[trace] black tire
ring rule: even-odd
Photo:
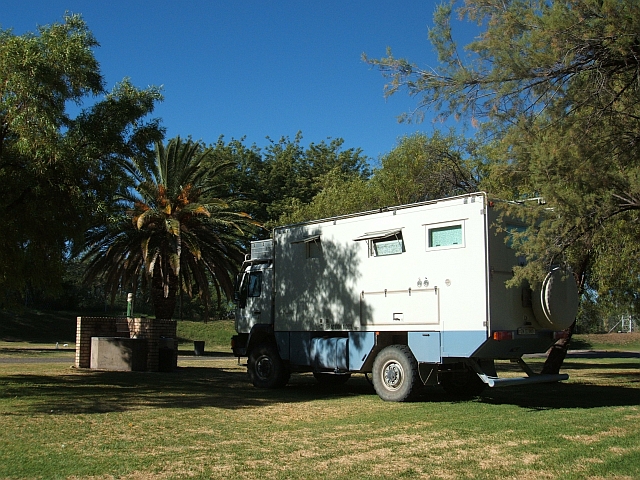
[[[279,388],[286,385],[290,377],[290,372],[288,367],[279,356],[277,349],[272,343],[262,343],[253,348],[249,354],[247,368],[249,377],[254,386],[260,388]]]
[[[313,375],[318,382],[323,385],[330,386],[337,386],[345,384],[351,377],[351,373],[337,374],[326,372],[313,372]]]
[[[487,386],[472,369],[463,364],[456,366],[452,371],[442,372],[440,375],[440,382],[447,393],[458,398],[471,398],[480,395]]]
[[[400,402],[411,400],[416,394],[422,385],[419,376],[418,364],[410,349],[404,345],[392,345],[383,349],[376,357],[373,365],[372,376],[373,385],[376,392],[382,400]]]

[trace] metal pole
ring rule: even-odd
[[[618,321],[614,326],[614,327],[609,330],[608,333],[610,333],[620,325],[621,321]]]
[[[133,295],[132,293],[128,293],[127,298],[127,316],[128,318],[132,317],[133,309]]]

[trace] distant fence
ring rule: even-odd
[[[617,322],[608,332],[609,333],[616,331],[622,333],[630,333],[638,331],[636,321],[632,316],[628,315],[623,315]]]
[[[144,317],[138,318],[116,317],[77,317],[76,346],[75,364],[77,368],[90,368],[91,356],[91,337],[117,337],[146,339],[148,347],[147,366],[147,371],[160,371],[160,348],[173,350],[169,366],[174,369],[177,365],[177,325],[175,320],[149,319]]]

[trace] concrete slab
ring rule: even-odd
[[[117,371],[145,371],[147,368],[147,361],[148,347],[146,339],[140,339],[116,337],[91,337],[91,354],[90,369]]]

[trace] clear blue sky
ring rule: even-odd
[[[118,81],[128,76],[137,87],[162,86],[165,99],[156,111],[167,130],[167,137],[188,136],[213,144],[221,134],[227,139],[245,137],[247,145],[265,146],[267,135],[275,140],[302,131],[304,144],[340,137],[345,139],[344,148],[360,147],[372,160],[391,150],[400,136],[418,131],[431,132],[436,126],[427,118],[423,124],[399,125],[396,117],[416,103],[403,92],[385,101],[383,95],[384,77],[360,60],[363,52],[374,58],[384,56],[387,46],[392,47],[395,56],[408,58],[422,65],[435,65],[436,57],[427,37],[433,11],[438,2],[434,0],[395,2],[376,0],[275,1],[153,0],[0,0],[0,26],[20,34],[62,19],[65,11],[81,14],[101,45],[95,52],[109,89]]]

